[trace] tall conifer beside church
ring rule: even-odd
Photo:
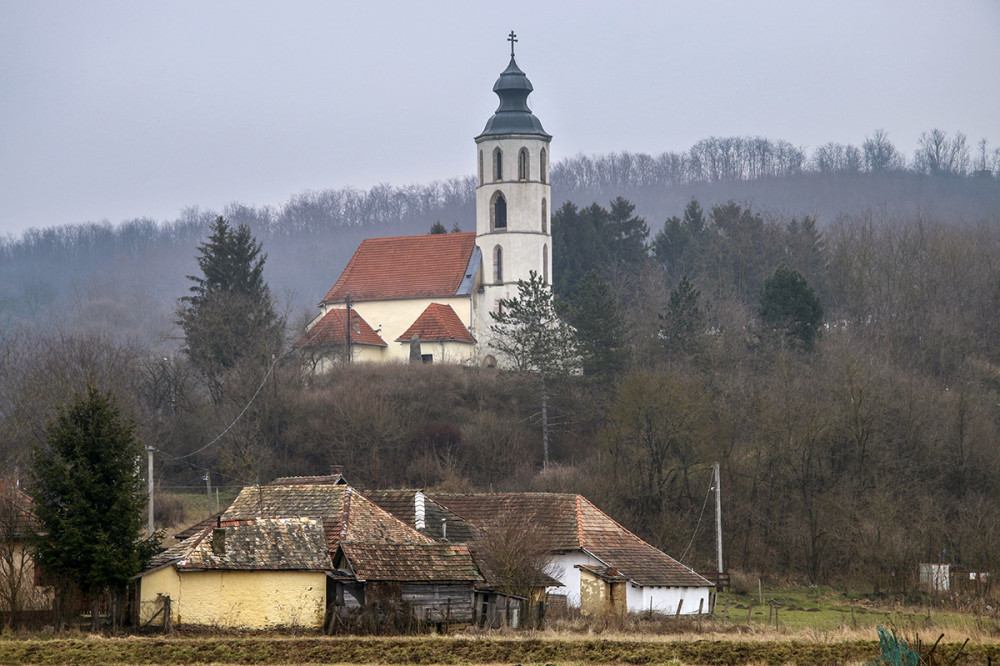
[[[476,232],[369,239],[362,242],[340,276],[319,304],[320,311],[296,346],[305,357],[312,359],[318,372],[340,361],[405,361],[418,355],[424,363],[490,363],[490,312],[496,312],[501,299],[516,297],[518,280],[527,280],[532,270],[549,282],[552,258],[549,169],[551,137],[529,108],[527,98],[534,88],[515,60],[516,35],[510,32],[511,59],[492,88],[501,103],[475,140],[477,165]]]

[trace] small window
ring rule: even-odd
[[[547,202],[545,198],[543,198],[541,204],[541,229],[543,233],[548,233],[548,219]]]
[[[540,155],[540,180],[543,184],[547,182],[547,153],[545,148],[542,148]]]
[[[542,273],[544,282],[549,283],[548,266],[548,252],[547,245],[543,245],[543,269]]]
[[[525,181],[529,179],[529,156],[527,148],[522,148],[519,153],[518,158],[518,180]]]
[[[502,247],[499,245],[495,247],[494,254],[494,282],[499,284],[503,282],[503,254]]]
[[[494,149],[493,170],[493,178],[495,182],[502,180],[503,168],[503,158],[501,149],[498,147]]]
[[[507,229],[507,211],[506,200],[503,194],[499,191],[494,193],[490,208],[491,220],[491,230]]]
[[[433,354],[421,354],[421,362],[424,364],[431,364],[433,361]]]
[[[484,184],[484,160],[483,151],[480,149],[479,154],[478,166],[479,182],[480,186]]]

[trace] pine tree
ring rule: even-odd
[[[185,334],[185,351],[194,366],[208,381],[218,401],[222,375],[245,361],[264,366],[281,350],[283,322],[275,313],[269,289],[263,278],[263,271],[266,255],[261,255],[261,244],[254,239],[246,225],[232,227],[220,216],[214,223],[208,241],[200,245],[198,261],[203,276],[187,276],[194,283],[189,290],[191,295],[183,297],[178,312],[178,321]]]
[[[109,592],[118,600],[132,577],[141,571],[156,545],[155,537],[142,540],[143,509],[146,498],[136,462],[144,451],[137,437],[135,424],[123,415],[112,397],[88,385],[85,397],[61,408],[47,427],[45,444],[32,447],[33,482],[29,488],[39,529],[33,538],[37,564],[48,574],[55,576],[61,599],[75,590],[91,598],[93,627],[97,628],[98,616],[95,610],[101,594]]]
[[[581,280],[574,297],[569,301],[564,309],[567,321],[575,329],[584,376],[592,379],[601,384],[612,385],[617,377],[624,373],[630,361],[630,349],[628,345],[629,331],[616,296],[609,285],[595,270],[590,270]]]
[[[548,406],[549,388],[548,377],[574,371],[578,366],[579,355],[574,332],[557,314],[554,297],[550,285],[534,271],[530,271],[529,280],[518,280],[518,297],[500,300],[499,312],[490,312],[494,324],[491,328],[492,338],[489,344],[503,355],[516,371],[537,373],[540,383],[543,450],[543,465],[548,466],[549,437]]]
[[[700,291],[694,288],[685,275],[670,295],[667,313],[661,316],[661,338],[667,350],[688,354],[696,354],[701,348],[700,336],[703,332],[705,317],[699,305]]]
[[[573,330],[557,315],[551,288],[537,272],[531,270],[528,280],[518,280],[518,297],[500,300],[499,312],[490,313],[494,323],[491,327],[492,338],[489,343],[491,347],[502,353],[516,370],[551,374],[565,372],[573,368],[578,358]]]
[[[784,336],[786,340],[807,350],[812,349],[823,315],[823,309],[819,299],[812,288],[799,272],[782,265],[770,276],[765,280],[760,299],[761,305],[760,315],[764,324]]]

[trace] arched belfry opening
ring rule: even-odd
[[[521,148],[518,155],[518,181],[527,181],[529,178],[529,154],[527,148]]]
[[[507,229],[507,202],[502,192],[498,191],[494,193],[490,206],[491,230]]]
[[[545,148],[542,148],[540,155],[540,180],[543,184],[547,182],[547,152]]]
[[[484,183],[484,158],[483,151],[480,149],[478,157],[478,174],[479,184],[481,187]]]
[[[496,182],[502,180],[503,174],[503,157],[502,150],[498,147],[496,147],[493,152],[493,180]]]
[[[544,233],[548,233],[548,216],[547,201],[543,196],[541,204],[541,231]]]

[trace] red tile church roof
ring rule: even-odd
[[[346,345],[346,308],[330,310],[295,343],[294,347],[322,346],[327,345]],[[352,326],[351,339],[352,344],[363,344],[383,346],[388,345],[380,336],[356,311],[352,310],[351,315]]]
[[[462,322],[451,306],[438,303],[431,303],[418,318],[396,341],[401,342],[408,342],[414,335],[418,335],[421,341],[454,341],[474,343],[475,340],[469,330]]]
[[[362,242],[337,281],[323,299],[323,303],[344,302],[348,294],[354,301],[455,296],[465,280],[474,278],[468,274],[475,247],[476,233],[469,232],[369,239]]]

